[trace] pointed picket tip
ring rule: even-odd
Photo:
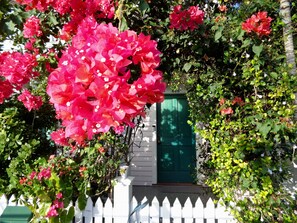
[[[156,196],[155,196],[152,201],[152,203],[155,203],[153,204],[158,203],[159,205],[159,202]]]
[[[145,203],[144,202],[148,201],[148,200],[146,196],[145,195],[141,202],[141,203]]]
[[[202,207],[203,209],[204,206],[202,200],[201,201],[200,197],[196,200],[195,205],[195,207],[200,207],[198,208]]]
[[[96,207],[101,206],[102,208],[103,204],[103,203],[100,197],[98,197],[95,203],[95,205]]]
[[[105,202],[104,206],[107,207],[111,206],[112,208],[112,202],[110,198],[107,198],[106,202]]]
[[[171,205],[170,204],[168,197],[165,197],[162,203],[163,205],[167,204]]]
[[[14,194],[10,197],[10,198],[8,202],[8,206],[16,206],[17,204],[16,198]]]
[[[134,204],[136,203],[137,205],[138,201],[135,196],[133,196],[131,201],[133,205]]]
[[[7,204],[8,203],[8,199],[6,195],[4,193],[0,198],[0,204],[5,203]]]
[[[176,198],[173,204],[173,207],[177,207],[181,206],[181,204],[178,198]]]
[[[206,204],[206,207],[214,207],[215,205],[213,200],[211,199],[213,198],[209,198]]]
[[[193,204],[192,203],[190,198],[188,197],[185,202],[185,205],[183,206],[191,206],[191,208]]]

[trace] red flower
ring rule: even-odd
[[[226,101],[225,98],[221,98],[219,102],[220,105],[223,105],[225,102]]]
[[[28,90],[24,90],[21,95],[18,96],[18,100],[22,102],[26,108],[30,111],[33,109],[34,110],[38,110],[42,105],[42,97],[40,96],[33,96]]]
[[[81,177],[83,177],[84,176],[84,172],[88,169],[87,168],[83,166],[79,168],[79,172]]]
[[[98,149],[99,153],[105,154],[104,153],[106,152],[104,147],[99,147]]]
[[[221,109],[221,115],[226,115],[233,114],[233,111],[231,107],[227,107],[229,108]]]
[[[40,28],[40,19],[35,16],[31,16],[31,17],[27,19],[24,25],[23,30],[23,34],[25,38],[29,38],[40,37],[42,34],[42,32]]]
[[[185,10],[181,10],[182,6],[178,5],[174,7],[173,12],[171,12],[169,16],[170,22],[170,28],[175,29],[182,31],[190,29],[191,30],[197,29],[199,25],[203,23],[204,15],[204,11],[200,10],[198,6],[190,6],[189,8]]]
[[[25,184],[27,182],[27,178],[24,177],[20,179],[19,182],[21,185]]]
[[[267,16],[267,12],[263,11],[265,12],[258,12],[258,13],[253,15],[249,18],[243,23],[242,24],[242,29],[248,33],[255,32],[258,36],[262,36],[269,35],[271,31],[270,25],[272,20],[272,18]]]
[[[244,100],[243,102],[242,98],[236,96],[233,100],[232,103],[232,105],[238,104],[239,106],[243,106],[244,104]]]

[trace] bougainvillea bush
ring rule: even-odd
[[[1,168],[1,192],[22,194],[35,200],[26,203],[34,213],[35,221],[66,222],[72,218],[74,209],[68,206],[73,198],[78,199],[80,208],[84,207],[86,195],[97,195],[107,190],[129,148],[130,142],[127,135],[138,123],[150,104],[162,101],[165,88],[162,77],[166,78],[171,89],[186,91],[190,107],[190,120],[196,131],[205,140],[198,153],[206,159],[200,166],[200,171],[207,177],[205,182],[230,210],[238,222],[296,222],[296,191],[287,191],[283,185],[291,177],[289,168],[295,160],[294,153],[296,140],[295,101],[296,78],[291,70],[293,66],[286,64],[282,30],[284,26],[279,11],[279,2],[270,0],[238,1],[225,0],[185,1],[175,0],[171,1],[77,0],[64,1],[42,0],[15,0],[16,4],[6,1],[0,5],[1,39],[12,39],[15,45],[13,52],[1,52],[0,78],[1,128],[0,136]],[[296,3],[292,2],[291,6],[293,26],[291,32],[296,38]]]

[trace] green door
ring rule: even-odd
[[[191,174],[196,166],[195,136],[191,127],[187,122],[189,114],[187,101],[185,95],[166,95],[163,103],[158,104],[157,123],[158,130],[157,145],[158,145],[157,150],[158,183],[186,183],[193,182],[193,178]]]

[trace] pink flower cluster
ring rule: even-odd
[[[36,9],[40,11],[46,11],[50,7],[54,8],[60,15],[70,14],[71,19],[70,22],[66,23],[63,28],[61,34],[61,39],[68,40],[72,35],[76,33],[77,27],[84,18],[88,16],[93,16],[97,18],[105,18],[112,19],[114,16],[114,0],[16,0],[19,4],[26,5],[26,10]]]
[[[178,5],[174,7],[173,12],[171,12],[169,16],[170,22],[170,28],[172,29],[176,29],[182,31],[190,29],[191,31],[197,28],[198,28],[199,25],[203,23],[204,17],[204,11],[200,10],[198,6],[191,6],[187,9],[186,10],[182,10],[182,5]]]
[[[162,73],[156,69],[160,62],[160,52],[156,49],[157,43],[146,36],[142,34],[138,35],[133,31],[128,31],[120,32],[110,24],[98,24],[93,17],[87,17],[81,24],[76,35],[73,39],[72,44],[63,54],[59,62],[58,68],[49,75],[48,82],[47,92],[50,97],[50,102],[53,103],[56,110],[57,118],[62,119],[62,123],[65,128],[65,137],[73,140],[81,144],[87,137],[90,139],[96,134],[106,132],[111,128],[118,132],[124,131],[123,124],[133,125],[132,119],[140,114],[144,115],[144,107],[147,103],[151,104],[157,102],[161,102],[164,97],[165,85],[162,81]]]
[[[40,20],[35,16],[31,16],[31,17],[27,19],[24,25],[23,30],[23,34],[25,38],[29,38],[40,37],[42,34],[42,32],[40,28]]]
[[[37,178],[40,182],[42,179],[49,179],[51,176],[51,170],[49,167],[47,168],[40,169],[42,170],[38,173]]]
[[[62,193],[58,193],[56,196],[56,201],[55,199],[51,206],[46,216],[47,217],[54,217],[58,216],[58,209],[63,209],[64,207],[64,202],[60,200],[64,197],[63,196]]]
[[[242,24],[242,29],[248,33],[254,32],[259,36],[265,36],[270,34],[271,33],[271,29],[270,27],[272,19],[272,18],[267,16],[267,12],[265,11],[261,12],[257,12],[259,13],[253,15],[244,22]]]
[[[23,91],[21,95],[18,96],[18,100],[21,101],[28,110],[29,111],[34,110],[38,110],[42,105],[42,97],[40,96],[33,96],[27,89]]]
[[[35,56],[27,53],[22,54],[18,52],[4,52],[0,54],[0,105],[6,99],[10,97],[14,90],[19,90],[33,78],[39,75],[38,73],[33,71],[33,69],[37,64]]]

